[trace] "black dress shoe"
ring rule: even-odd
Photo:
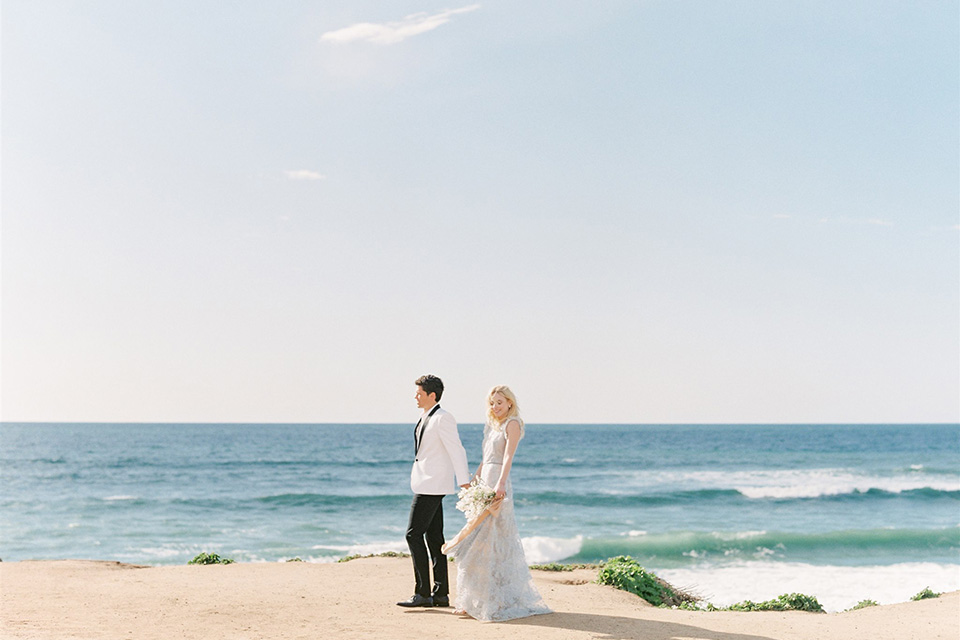
[[[410,599],[395,603],[399,606],[404,607],[430,607],[434,606],[434,601],[432,597],[425,597],[415,593]]]
[[[433,596],[433,607],[450,607],[449,597],[443,597]]]

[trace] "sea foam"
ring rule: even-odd
[[[655,570],[658,575],[674,585],[698,594],[717,606],[725,606],[745,600],[762,601],[787,593],[797,592],[815,596],[826,610],[832,612],[848,609],[864,599],[871,599],[883,605],[906,601],[927,586],[937,592],[946,592],[960,589],[960,564],[911,563],[857,567],[757,561],[747,561],[732,565]]]
[[[550,563],[576,555],[580,551],[583,541],[583,535],[568,539],[537,536],[522,538],[521,542],[527,562],[533,564]]]
[[[729,471],[699,471],[662,474],[656,479],[635,476],[639,483],[654,488],[658,485],[666,485],[677,488],[708,488],[716,490],[731,489],[750,499],[783,499],[814,498],[877,491],[896,493],[926,489],[945,492],[960,492],[960,480],[956,475],[905,473],[887,476],[866,474],[846,469],[832,468],[814,468],[810,469],[796,469]]]
[[[863,566],[881,563],[885,560],[945,562],[952,562],[960,548],[960,533],[953,527],[935,529],[898,529],[892,528],[817,532],[768,531],[764,530],[703,532],[681,531],[650,533],[642,536],[576,537],[579,549],[571,556],[550,558],[572,562],[596,562],[618,555],[628,555],[673,568],[677,562],[686,563],[688,559],[710,560],[775,558],[780,561],[798,563],[808,562],[826,565],[843,563],[868,554],[875,561],[858,563]],[[569,547],[556,546],[557,553],[573,549]]]

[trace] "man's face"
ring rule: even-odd
[[[424,409],[431,406],[436,403],[435,393],[431,393],[429,394],[425,393],[421,387],[416,386],[416,393],[415,397],[419,408]]]

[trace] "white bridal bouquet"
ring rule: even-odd
[[[483,512],[494,500],[496,494],[494,489],[490,488],[478,478],[474,478],[468,486],[460,489],[458,493],[458,501],[455,508],[465,513],[467,521],[473,520]]]

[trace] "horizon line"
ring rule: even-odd
[[[758,421],[754,422],[524,422],[528,425],[549,426],[738,426],[918,426],[932,426],[941,425],[960,426],[960,421],[921,422],[915,421],[899,422],[787,422]],[[73,421],[51,420],[0,420],[0,426],[13,424],[36,425],[152,425],[247,426],[289,426],[293,425],[308,426],[346,425],[363,426],[387,426],[412,424],[412,421],[390,422],[356,421],[322,422],[294,422],[280,421],[258,422],[210,421]],[[462,421],[457,425],[481,425],[485,422]]]

